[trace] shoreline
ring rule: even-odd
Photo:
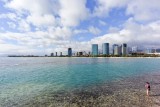
[[[4,56],[7,57],[23,57],[21,58],[26,57],[41,57],[54,58],[160,58],[160,56],[110,56],[106,57],[100,56],[95,57],[91,56],[74,56],[70,57],[66,56],[53,56],[55,57],[49,56]]]
[[[18,106],[28,107],[30,106],[49,107],[80,107],[84,106],[89,107],[117,107],[115,106],[122,107],[129,107],[133,106],[138,107],[148,107],[153,106],[155,107],[160,105],[160,90],[159,92],[160,87],[160,83],[159,79],[160,75],[160,71],[155,73],[150,73],[138,76],[132,77],[126,77],[125,79],[114,81],[109,83],[105,83],[93,86],[90,86],[86,88],[82,89],[78,89],[67,91],[63,91],[63,90],[55,92],[43,93],[42,94],[35,97],[33,99],[26,103]],[[151,83],[151,95],[147,98],[145,88],[144,86],[146,81],[147,81]]]

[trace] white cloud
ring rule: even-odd
[[[32,24],[37,27],[43,27],[48,26],[46,27],[50,26],[54,26],[55,22],[55,20],[56,20],[54,16],[50,14],[47,14],[43,15],[31,15],[27,17],[27,23],[28,21],[31,25]]]
[[[88,30],[82,29],[76,29],[72,32],[75,34],[88,33]]]
[[[138,21],[150,21],[159,20],[160,18],[159,13],[160,15],[160,10],[159,5],[160,7],[160,1],[158,0],[146,0],[148,1],[144,0],[97,0],[97,5],[94,10],[94,16],[104,17],[108,16],[112,9],[117,8],[126,8],[126,14],[129,15],[133,15],[134,19]]]
[[[96,27],[92,26],[90,26],[88,30],[89,30],[89,32],[97,36],[97,35],[101,33],[101,30]]]
[[[63,26],[77,26],[80,22],[81,21],[86,20],[89,15],[89,10],[86,8],[85,3],[86,5],[86,0],[59,0],[61,8],[60,7],[59,14],[61,18],[61,22]]]
[[[135,23],[137,22],[132,19],[129,19],[124,25],[122,29],[120,29],[115,32],[111,32],[98,37],[95,37],[89,41],[83,42],[73,41],[62,39],[57,39],[53,36],[56,35],[63,35],[64,32],[68,32],[68,37],[69,36],[71,32],[70,30],[68,31],[67,28],[63,28],[51,29],[47,32],[38,31],[33,33],[34,32],[32,32],[25,34],[19,34],[15,33],[5,34],[5,36],[0,36],[1,38],[1,40],[5,38],[8,39],[12,39],[17,40],[19,44],[21,44],[22,47],[16,45],[12,46],[12,44],[3,45],[3,47],[7,47],[6,49],[2,50],[0,50],[0,53],[9,51],[10,49],[10,52],[15,52],[15,50],[20,50],[17,52],[21,53],[25,52],[32,53],[38,53],[38,52],[42,53],[46,53],[48,54],[52,52],[63,52],[63,54],[67,52],[67,48],[71,46],[74,52],[79,51],[91,51],[91,44],[96,43],[100,44],[99,45],[99,49],[101,50],[101,47],[102,43],[109,42],[110,44],[110,46],[116,43],[117,44],[127,43],[130,46],[134,46],[139,44],[143,44],[145,46],[155,46],[160,45],[159,41],[160,37],[159,35],[160,33],[160,21],[152,22],[148,24],[144,24],[146,25]],[[36,50],[37,47],[42,48],[42,50]],[[50,39],[53,38],[55,39]],[[43,52],[41,51],[44,50]]]
[[[160,4],[160,0],[132,0],[134,1],[130,1],[127,5],[127,9],[126,13],[130,15],[133,15],[134,19],[138,21],[148,21],[159,20],[160,18],[159,13],[160,15],[160,7],[159,9]]]
[[[56,2],[53,0],[54,1],[46,0],[11,0],[13,1],[8,1],[5,6],[12,9],[16,10],[18,13],[23,14],[31,13],[32,14],[42,15],[48,13],[48,14],[54,11],[55,10],[57,10],[52,8],[57,6],[55,6]]]
[[[3,14],[0,14],[0,16],[1,20],[2,18],[6,19],[7,18],[11,20],[15,21],[17,17],[16,14],[12,13],[7,13]]]
[[[63,44],[63,41],[69,40],[70,36],[72,35],[72,31],[68,28],[64,27],[62,28],[58,27],[56,28],[50,29],[47,31],[38,31],[34,32],[18,33],[14,33],[10,32],[4,33],[0,33],[0,39],[9,40],[13,40],[17,42],[17,44],[30,47],[36,47],[41,45],[46,46],[58,45],[59,43]],[[66,43],[65,41],[64,43]],[[62,42],[59,42],[60,41]]]
[[[72,48],[73,52],[86,51],[86,52],[90,51],[91,47],[91,43],[89,42],[84,42],[72,41],[68,41],[68,42],[58,47],[57,46],[57,50],[58,52],[62,51],[63,52],[67,52],[67,50],[70,46]],[[59,47],[61,50],[59,51]],[[66,51],[64,51],[64,50],[65,50]]]
[[[9,27],[20,31],[15,33],[14,33],[5,28],[5,33],[3,33],[5,26],[1,26],[0,41],[0,48],[1,48],[0,53],[15,52],[24,53],[49,53],[57,51],[58,52],[66,52],[68,47],[72,47],[74,51],[91,51],[91,43],[98,43],[100,48],[103,42],[109,42],[111,46],[112,44],[116,43],[120,44],[125,42],[131,45],[143,44],[145,46],[149,46],[160,45],[159,41],[160,37],[159,35],[160,33],[160,10],[159,6],[160,2],[159,0],[131,0],[133,1],[125,0],[96,0],[97,3],[94,9],[93,17],[88,17],[90,16],[90,12],[88,8],[86,8],[86,0],[32,0],[2,0],[5,1],[5,8],[9,9],[13,13],[9,13],[0,14],[0,20],[7,19],[6,23],[10,26]],[[124,8],[127,15],[133,16],[127,20],[123,25],[116,26],[110,27],[106,22],[102,21],[108,19],[98,17],[107,17],[114,8]],[[89,40],[87,40],[91,38],[86,35],[81,37],[85,42],[72,41],[72,37],[74,34],[74,37],[79,34],[84,34],[86,33],[91,33],[98,36],[95,36]],[[82,21],[86,20],[93,24],[88,18],[94,18],[98,20],[97,24],[93,26],[89,25],[82,26],[78,26]],[[100,26],[106,27],[106,32],[108,29],[108,33],[100,36],[105,28],[101,30],[97,27]],[[32,28],[36,30],[32,32]],[[145,24],[142,22],[145,21]]]
[[[118,44],[127,43],[130,45],[134,45],[132,46],[139,44],[143,45],[145,47],[150,46],[148,45],[154,46],[156,47],[160,45],[159,41],[160,37],[159,35],[160,33],[160,21],[152,22],[148,24],[142,25],[144,24],[137,24],[133,19],[129,19],[124,25],[123,29],[120,30],[115,32],[106,34],[102,36],[96,37],[91,40],[91,43],[96,43],[100,44],[104,42],[109,42],[110,44],[114,44],[114,43]]]
[[[13,10],[18,14],[11,13],[2,15],[1,17],[8,17],[11,19],[15,19],[16,22],[19,22],[19,24],[17,25],[24,25],[29,28],[29,24],[35,26],[38,30],[43,28],[47,29],[51,26],[58,27],[69,27],[76,26],[82,21],[88,18],[89,14],[89,9],[86,8],[86,0],[77,1],[75,0],[69,0],[71,1],[65,0],[58,0],[60,1],[52,0],[53,1],[47,0],[24,0],[14,0],[10,1],[6,1],[5,3],[5,7]],[[25,21],[22,21],[23,19]],[[23,26],[19,26],[21,27]],[[20,30],[22,30],[21,28]]]
[[[6,3],[5,7],[13,10],[17,13],[16,15],[13,13],[7,14],[0,17],[6,17],[4,16],[11,18],[17,19],[16,20],[18,23],[20,19],[21,20],[20,24],[24,24],[27,28],[28,24],[27,26],[28,23],[33,25],[39,28],[51,26],[54,26],[56,22],[55,20],[56,20],[54,15],[56,15],[58,10],[57,2],[53,0],[54,1],[46,0],[14,0],[6,2]],[[23,20],[25,21],[22,21]]]
[[[108,33],[116,33],[120,31],[121,30],[117,27],[111,27],[108,29]]]
[[[114,8],[119,8],[125,6],[128,1],[129,0],[97,0],[97,5],[94,10],[94,15],[97,16],[104,17],[108,16],[109,12]]]
[[[24,55],[28,54],[35,53],[35,50],[33,49],[31,49],[25,46],[16,45],[12,44],[1,44],[0,47],[1,48],[0,53],[14,54],[17,54],[15,55],[20,54],[26,54]],[[5,48],[4,49],[4,47],[5,47]]]
[[[4,44],[5,42],[2,40],[0,40],[0,44]]]
[[[101,20],[99,20],[99,24],[103,26],[107,25],[106,22],[105,22]]]
[[[149,25],[155,32],[156,33],[160,33],[160,20],[158,21],[156,21],[149,24]]]
[[[13,29],[17,28],[16,27],[16,24],[12,22],[7,22],[8,26]]]
[[[38,33],[37,31],[37,34],[41,34],[40,36],[35,34],[31,35],[32,33],[29,35],[29,32],[28,34],[12,33],[7,33],[2,37],[1,35],[0,44],[1,44],[0,47],[1,48],[0,53],[17,54],[25,54],[23,55],[30,54],[44,54],[50,50],[54,50],[55,46],[60,45],[64,45],[66,43],[63,39],[63,41],[54,40],[50,39],[44,35],[45,33],[40,32]],[[16,44],[14,43],[5,43],[5,42],[1,40],[4,39],[9,41],[12,40],[10,41],[14,41],[18,42]],[[4,48],[2,50],[2,47],[6,47]],[[38,36],[40,37],[37,37]]]
[[[27,21],[22,20],[18,22],[19,26],[18,30],[19,29],[21,31],[26,31],[26,32],[31,30],[31,28],[29,24],[30,23],[25,22]]]
[[[52,36],[51,37],[56,40],[62,40],[69,39],[72,35],[72,30],[70,28],[66,27],[55,27],[57,28],[49,29],[49,32]]]

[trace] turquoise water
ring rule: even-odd
[[[42,93],[45,91],[52,91],[52,92],[60,90],[68,90],[78,88],[82,88],[87,86],[100,84],[106,82],[117,80],[127,77],[132,77],[134,76],[152,72],[160,72],[160,58],[51,58],[47,57],[25,58],[21,58],[2,57],[0,60],[0,104],[8,105],[11,103],[22,102]]]

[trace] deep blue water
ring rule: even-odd
[[[1,57],[0,60],[0,103],[2,103],[13,100],[16,101],[24,100],[30,97],[33,97],[47,90],[50,91],[64,90],[71,89],[93,85],[96,85],[104,82],[108,82],[120,79],[127,77],[139,75],[146,73],[155,72],[160,72],[160,58],[51,58],[47,57],[25,58],[21,58]]]

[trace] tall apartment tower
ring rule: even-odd
[[[72,48],[68,48],[68,56],[71,57],[72,55]]]
[[[126,56],[127,54],[127,45],[128,44],[124,43],[122,45],[122,56]]]
[[[98,44],[92,44],[92,55],[94,56],[98,55]]]
[[[62,52],[60,52],[60,56],[62,56]]]
[[[51,57],[55,56],[54,55],[54,53],[51,53]]]
[[[113,55],[119,55],[119,46],[116,44],[114,44],[113,47]]]
[[[112,53],[114,56],[114,49],[117,44],[113,44],[112,47]]]
[[[109,43],[103,43],[102,46],[102,54],[105,55],[109,55]]]
[[[56,58],[57,56],[57,51],[56,53]]]

